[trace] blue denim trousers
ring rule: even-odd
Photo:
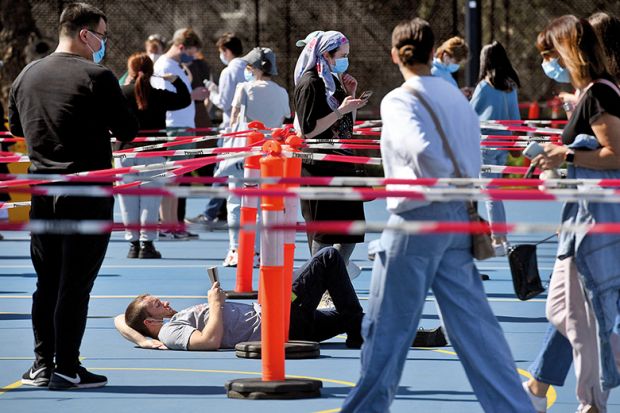
[[[496,223],[506,223],[506,215],[504,205],[502,201],[492,200],[490,201],[485,201],[488,219],[491,224]],[[508,155],[508,151],[500,150],[482,150],[482,161],[484,165],[498,165],[502,166],[506,165]],[[486,172],[481,174],[481,178],[501,178],[503,174]],[[506,235],[505,231],[501,233],[497,232],[493,235]]]
[[[370,289],[369,307],[362,324],[364,343],[361,354],[361,374],[355,388],[350,392],[343,405],[342,412],[387,412],[396,394],[406,358],[416,332],[428,290],[432,288],[452,344],[460,359],[475,393],[485,412],[534,412],[531,402],[522,388],[513,358],[500,326],[488,303],[479,274],[473,262],[470,235],[458,233],[409,235],[385,230],[378,242]],[[398,227],[409,221],[468,221],[464,202],[446,203],[436,203],[391,216],[388,224]],[[408,367],[415,368],[415,361]]]

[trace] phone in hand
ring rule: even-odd
[[[363,100],[367,100],[372,96],[373,92],[369,90],[363,92],[362,93],[359,97],[359,99]]]
[[[530,160],[534,158],[538,155],[544,153],[544,150],[542,146],[542,145],[535,141],[531,141],[523,151],[522,153],[526,158]]]
[[[213,285],[214,284],[220,281],[219,278],[218,269],[216,266],[212,266],[207,268],[207,272],[210,279]]]

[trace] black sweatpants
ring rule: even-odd
[[[319,342],[346,332],[349,337],[361,337],[361,323],[363,316],[363,311],[348,275],[344,261],[337,250],[331,246],[322,249],[309,261],[302,267],[300,276],[293,283],[293,292],[297,297],[291,304],[290,339],[297,340],[309,340]],[[336,310],[316,310],[325,291],[329,291]]]
[[[37,276],[36,290],[33,295],[32,320],[35,342],[35,353],[37,366],[54,367],[54,358],[57,371],[74,376],[79,365],[79,350],[85,329],[90,295],[96,277],[104,259],[110,237],[110,233],[98,235],[31,234],[31,257]],[[32,196],[31,220],[112,220],[114,198],[51,196]]]

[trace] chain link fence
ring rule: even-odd
[[[216,80],[223,67],[218,58],[215,42],[220,35],[228,31],[234,32],[243,40],[245,52],[257,45],[269,47],[276,52],[280,75],[275,79],[292,94],[294,87],[292,73],[300,51],[294,43],[313,30],[339,30],[351,39],[350,73],[358,79],[360,90],[371,90],[375,92],[365,116],[376,118],[381,97],[402,82],[399,71],[391,62],[389,54],[392,28],[401,20],[417,16],[428,20],[433,27],[438,44],[453,35],[465,36],[464,28],[466,0],[429,0],[409,1],[387,0],[352,0],[336,2],[332,0],[299,1],[287,0],[222,0],[218,1],[180,0],[89,0],[93,4],[102,9],[109,18],[110,44],[104,63],[120,76],[125,70],[126,58],[135,51],[143,50],[145,38],[156,32],[170,39],[175,29],[192,26],[202,38],[205,58]],[[497,39],[505,45],[522,82],[520,101],[546,100],[557,92],[558,86],[545,77],[540,67],[540,59],[534,45],[537,33],[553,18],[565,14],[573,14],[584,17],[601,10],[620,16],[620,2],[613,0],[578,0],[555,2],[544,0],[481,0],[483,45]],[[32,0],[32,12],[38,28],[43,36],[55,39],[60,12],[69,1],[59,0]],[[464,85],[464,69],[456,75],[460,85]]]

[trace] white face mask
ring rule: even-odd
[[[219,57],[222,63],[227,66],[229,63],[229,62],[226,58],[224,52],[220,52]]]

